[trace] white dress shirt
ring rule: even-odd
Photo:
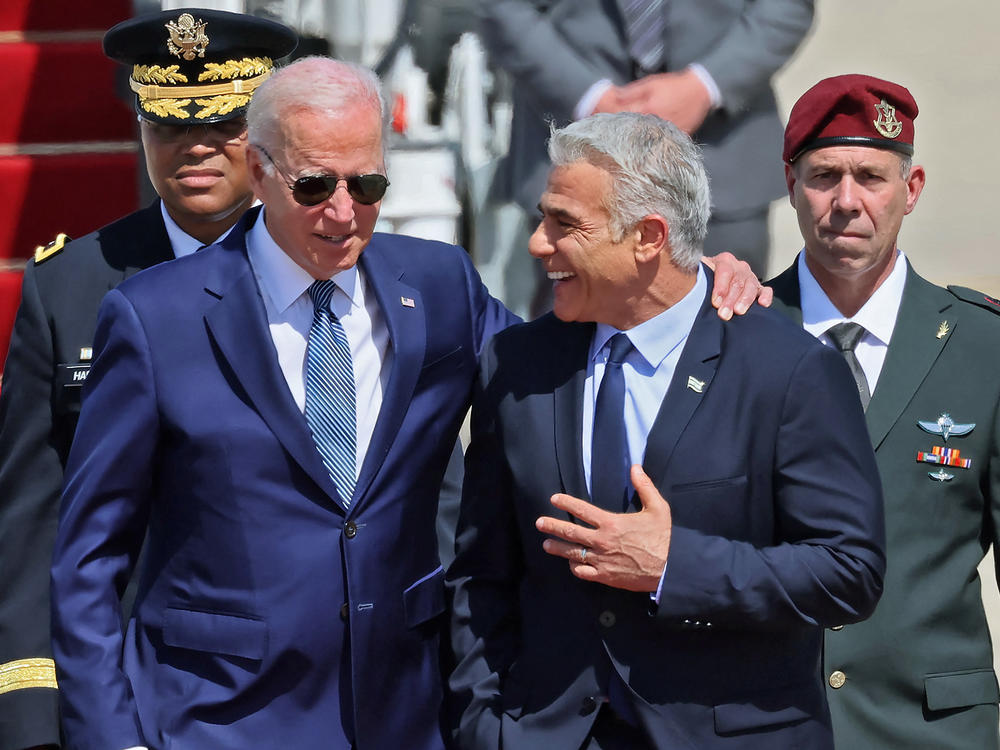
[[[893,268],[889,275],[855,315],[846,319],[830,300],[808,268],[804,251],[798,255],[797,267],[800,289],[800,299],[803,321],[803,328],[829,347],[834,345],[825,332],[833,326],[842,322],[854,322],[864,327],[866,331],[855,348],[855,354],[865,374],[870,393],[874,395],[876,387],[895,325],[905,284],[907,266],[903,252],[897,249]]]
[[[247,233],[246,241],[249,259],[265,306],[270,332],[280,367],[296,405],[304,414],[306,350],[314,309],[307,290],[315,279],[287,255],[275,242],[265,226],[266,207]],[[342,324],[351,350],[356,392],[356,477],[359,472],[371,440],[391,368],[392,354],[387,326],[378,304],[359,267],[356,266],[333,275],[336,289],[331,299],[331,308]]]

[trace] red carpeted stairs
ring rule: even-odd
[[[7,352],[9,337],[19,300],[22,268],[37,246],[46,244],[61,231],[75,238],[137,208],[137,149],[132,109],[115,95],[115,64],[103,56],[100,39],[107,28],[131,15],[130,0],[103,0],[98,4],[73,0],[1,0],[0,5],[0,131],[0,372]]]

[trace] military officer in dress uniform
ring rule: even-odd
[[[998,689],[976,567],[1000,534],[1000,308],[997,301],[967,289],[935,286],[919,276],[896,244],[903,217],[913,211],[925,182],[925,169],[912,163],[916,102],[904,87],[868,76],[848,75],[822,80],[799,99],[789,117],[784,140],[785,179],[806,245],[794,265],[772,281],[776,305],[825,343],[840,348],[854,373],[883,482],[886,519],[887,571],[881,600],[870,620],[826,631],[824,667],[837,747],[871,750],[982,750],[998,748]]]
[[[129,67],[148,173],[159,198],[153,204],[71,243],[63,236],[38,252],[27,266],[0,399],[0,750],[58,745],[57,688],[50,647],[49,573],[64,466],[80,408],[81,387],[87,376],[98,305],[105,293],[131,274],[155,264],[193,252],[225,235],[254,200],[247,176],[245,112],[255,89],[270,76],[276,61],[294,51],[296,34],[282,25],[243,15],[202,9],[182,9],[134,18],[115,26],[103,37],[106,55]]]

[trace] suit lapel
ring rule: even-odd
[[[144,209],[142,213],[143,222],[147,225],[142,237],[143,241],[133,245],[130,249],[128,257],[128,263],[124,270],[123,279],[131,276],[138,272],[154,265],[174,259],[174,252],[168,236],[161,212],[159,199],[151,205]]]
[[[950,295],[940,294],[939,290],[916,274],[907,261],[907,275],[902,299],[895,326],[878,382],[865,416],[873,447],[877,449],[900,416],[939,355],[957,324],[957,316],[952,308]],[[788,269],[769,283],[775,293],[774,307],[784,313],[798,325],[802,325],[801,298],[798,278],[797,263],[793,263]],[[949,332],[939,339],[937,334],[942,323],[946,323]]]
[[[907,275],[902,299],[896,323],[876,388],[866,413],[866,418],[873,446],[877,449],[910,401],[958,325],[957,315],[952,305],[951,295],[942,293],[915,273],[907,262]]]
[[[643,462],[644,469],[657,486],[665,486],[667,468],[674,449],[694,413],[708,391],[718,367],[723,334],[723,326],[709,300],[713,283],[713,276],[708,273],[708,292],[687,340],[664,399],[649,434]]]
[[[801,328],[803,321],[801,307],[801,297],[797,266],[797,261],[781,274],[767,283],[774,291],[774,300],[772,307],[785,315]]]
[[[589,500],[590,496],[585,477],[582,452],[582,405],[588,365],[587,360],[590,344],[595,328],[594,324],[570,324],[565,326],[565,334],[554,337],[551,363],[556,373],[554,393],[554,420],[556,457],[562,486],[565,492],[576,497]]]
[[[217,256],[222,261],[214,267],[216,274],[205,282],[205,292],[219,300],[206,311],[205,319],[211,335],[249,400],[282,445],[307,474],[336,502],[338,495],[313,441],[304,418],[295,403],[279,366],[270,333],[263,302],[245,251],[244,233],[258,212],[253,211],[249,223],[246,217],[224,242]]]
[[[351,509],[363,503],[366,492],[389,452],[412,397],[424,360],[427,326],[420,292],[403,281],[403,271],[389,263],[380,249],[381,238],[375,237],[361,256],[360,264],[368,284],[373,291],[387,326],[392,349],[391,369],[373,434],[360,472]]]

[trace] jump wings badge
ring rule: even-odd
[[[887,138],[893,139],[899,136],[902,130],[903,124],[895,117],[895,108],[882,99],[875,108],[878,112],[878,120],[872,121],[878,133]]]
[[[936,481],[940,482],[944,482],[951,481],[954,477],[954,475],[944,471],[941,467],[937,472],[928,472],[928,476]]]
[[[941,435],[942,439],[946,442],[950,436],[963,436],[971,432],[976,427],[975,423],[955,423],[948,413],[944,413],[935,421],[924,421],[918,420],[918,425],[926,432],[937,435]]]
[[[208,22],[197,20],[189,13],[182,13],[176,22],[171,21],[164,26],[169,30],[168,49],[172,55],[190,61],[198,57],[203,57],[210,40],[204,32]]]

